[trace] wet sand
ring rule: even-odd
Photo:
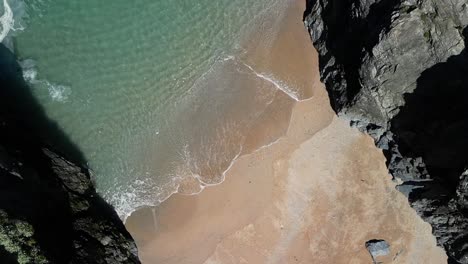
[[[199,195],[175,194],[156,208],[145,208],[134,213],[125,224],[138,243],[140,257],[143,263],[173,264],[284,263],[373,263],[364,243],[371,239],[384,239],[392,246],[390,255],[378,260],[384,263],[446,263],[447,258],[442,249],[437,247],[429,225],[423,222],[410,207],[405,197],[397,191],[386,168],[383,153],[374,146],[370,138],[349,127],[347,122],[336,117],[330,106],[326,92],[319,79],[317,57],[301,22],[303,5],[301,0],[297,6],[292,6],[278,31],[278,36],[269,47],[255,45],[245,62],[261,72],[271,72],[290,87],[294,87],[301,101],[297,102],[281,91],[277,92],[268,108],[247,135],[242,153],[225,174],[225,181],[218,185],[205,188]],[[277,138],[275,143],[259,148]]]

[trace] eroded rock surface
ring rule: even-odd
[[[468,16],[468,2],[461,0],[308,0],[304,19],[319,54],[321,78],[326,85],[334,110],[352,124],[373,137],[377,146],[383,149],[388,161],[388,169],[399,184],[399,190],[408,195],[411,204],[424,220],[430,223],[440,245],[444,247],[452,263],[468,263],[468,250],[467,177],[464,171],[468,166],[468,157],[465,153],[468,146],[468,58],[466,47]]]

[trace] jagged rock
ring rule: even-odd
[[[468,165],[468,157],[465,153],[468,146],[468,59],[466,46],[468,19],[468,3],[463,0],[308,0],[304,19],[314,44],[319,53],[320,73],[329,94],[332,106],[339,116],[349,120],[350,124],[371,135],[387,157],[389,172],[400,185],[398,189],[408,196],[411,204],[426,222],[431,224],[438,243],[446,249],[450,261],[454,263],[468,263],[467,197],[468,193],[466,175],[462,173]]]
[[[61,180],[64,185],[69,191],[82,195],[88,192],[92,189],[92,185],[91,180],[89,175],[86,171],[81,168],[76,166],[72,163],[68,161],[64,158],[47,149],[43,149],[44,154],[49,157],[51,161],[51,166],[52,170],[56,173]]]
[[[457,201],[459,206],[465,210],[468,210],[468,170],[466,170],[460,177],[459,186],[458,184],[457,191],[457,197],[458,197]]]

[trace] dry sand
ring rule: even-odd
[[[250,54],[248,63],[265,71],[269,69],[292,87],[296,87],[301,101],[297,102],[279,91],[269,109],[255,128],[249,134],[242,156],[238,158],[227,172],[225,181],[219,185],[207,188],[197,195],[175,194],[156,208],[145,208],[134,213],[127,221],[127,227],[137,241],[141,262],[158,264],[307,263],[373,263],[364,243],[371,239],[384,239],[392,246],[390,255],[378,260],[384,263],[446,263],[447,257],[441,248],[437,247],[429,225],[423,222],[410,207],[405,197],[397,191],[386,168],[383,153],[374,146],[370,138],[349,127],[347,122],[336,117],[331,109],[325,89],[319,81],[317,59],[301,21],[304,7],[301,0],[299,5],[293,5],[279,31],[277,40],[268,48],[274,52],[268,56],[262,55],[262,47],[253,48],[255,56]],[[258,149],[264,143],[279,137],[275,143]]]

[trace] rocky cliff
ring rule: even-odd
[[[447,252],[450,263],[468,263],[468,170],[468,156],[465,152],[468,148],[468,53],[466,49],[468,17],[468,2],[464,0],[307,0],[307,9],[303,18],[319,55],[321,77],[327,88],[332,106],[339,116],[348,119],[350,123],[373,137],[378,147],[382,148],[387,158],[390,173],[399,184],[398,189],[408,196],[410,203],[423,219],[431,224],[438,242]]]
[[[53,122],[46,117],[43,110],[34,99],[29,88],[23,79],[21,69],[12,53],[0,43],[0,263],[30,263],[34,264],[49,263],[139,263],[136,247],[131,237],[113,209],[96,194],[89,171],[84,167],[76,164],[85,164],[82,155]]]

